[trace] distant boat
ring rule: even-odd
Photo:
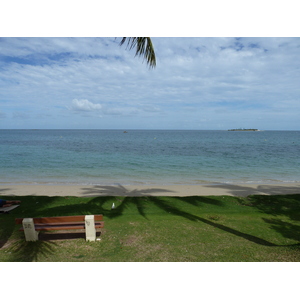
[[[257,129],[228,129],[228,131],[260,131]]]
[[[129,133],[126,131],[122,132],[125,133]]]

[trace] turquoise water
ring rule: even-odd
[[[196,184],[219,183],[264,183],[287,182],[300,182],[300,131],[261,131],[255,132],[201,131],[153,130],[128,130],[127,134],[120,130],[0,130],[0,184],[119,184]]]

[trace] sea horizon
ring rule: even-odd
[[[68,130],[72,131],[72,130],[76,131],[80,130],[81,131],[85,130],[98,131],[108,130],[111,131],[129,131],[127,130],[136,131],[229,131],[232,129],[248,129],[246,128],[239,128],[241,127],[236,128],[232,127],[233,128],[219,129],[173,129],[175,128],[170,129],[156,128],[158,129],[148,128],[127,128],[123,127],[125,128],[0,128],[0,131],[11,130],[45,130],[45,131],[50,130]],[[300,129],[270,129],[252,128],[254,129],[258,129],[258,131],[300,131]]]

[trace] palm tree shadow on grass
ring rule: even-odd
[[[246,197],[248,198],[239,199],[239,202],[243,205],[248,206],[252,206],[264,213],[269,214],[274,216],[278,216],[282,215],[287,217],[295,221],[300,221],[300,194],[292,194],[290,195],[268,195],[270,196],[264,195],[265,196],[257,195],[253,195]]]
[[[192,221],[199,222],[199,221],[224,231],[260,245],[267,246],[279,246],[277,245],[252,235],[238,231],[227,226],[223,225],[217,223],[184,211],[178,208],[169,201],[163,200],[162,197],[151,196],[135,197],[121,197],[115,196],[113,197],[96,197],[92,199],[86,204],[75,205],[69,206],[52,208],[50,213],[49,209],[46,214],[54,214],[65,209],[84,212],[86,213],[88,207],[88,213],[102,213],[106,219],[106,217],[112,219],[119,217],[125,214],[129,206],[135,206],[140,215],[147,219],[146,208],[146,202],[153,204],[163,211]],[[174,200],[181,201],[196,206],[201,206],[201,204],[210,204],[220,206],[224,205],[221,201],[212,198],[200,196],[193,196],[191,197],[175,197]],[[111,203],[115,202],[119,201],[115,209],[111,209]],[[140,194],[145,194],[142,190]],[[123,186],[122,189],[124,191]]]
[[[290,239],[297,240],[299,243],[300,245],[300,225],[293,224],[290,222],[279,220],[275,218],[269,218],[271,219],[265,218],[263,218],[264,221],[269,224],[271,229],[276,231],[280,233],[283,237]]]
[[[96,202],[100,207],[100,212],[110,218],[115,218],[121,216],[129,205],[135,205],[140,215],[147,219],[145,208],[145,200],[154,202],[153,199],[160,199],[160,197],[150,196],[156,193],[172,192],[171,190],[154,188],[144,189],[138,189],[130,190],[119,184],[120,185],[114,186],[95,186],[91,188],[84,188],[86,194],[94,194],[98,195],[102,193],[106,195],[117,195],[114,197],[106,197],[102,196],[93,199],[90,203],[94,205]],[[204,203],[222,206],[223,204],[221,201],[214,199],[202,196],[192,196],[188,197],[174,197],[191,205],[198,206]],[[109,209],[104,209],[105,203],[110,203],[114,200],[122,202],[113,210]],[[168,203],[164,206],[159,207],[167,212],[168,212],[169,208]],[[119,200],[117,196],[124,197],[122,200]],[[171,209],[174,205],[170,205]],[[155,202],[157,206],[158,202]]]
[[[272,243],[269,242],[265,240],[249,234],[247,234],[231,228],[227,226],[216,223],[206,219],[183,211],[173,206],[173,207],[161,200],[157,201],[157,199],[153,199],[155,204],[162,209],[176,215],[183,217],[192,221],[199,221],[219,229],[235,235],[243,238],[247,240],[255,243],[260,245],[269,246],[277,246],[276,244]],[[202,199],[202,196],[198,198]],[[212,200],[214,199],[210,199],[208,200]]]
[[[46,257],[47,255],[51,255],[55,250],[54,246],[56,246],[57,245],[53,242],[49,241],[45,241],[39,240],[35,242],[27,242],[24,240],[17,240],[12,246],[11,250],[12,254],[11,261],[20,262],[35,262],[39,261],[39,258]]]
[[[0,217],[0,233],[1,231],[0,238],[0,249],[5,246],[12,234],[13,233],[15,224],[13,219],[10,214],[1,214]]]
[[[80,215],[88,215],[103,214],[105,218],[113,219],[121,216],[125,214],[127,209],[132,205],[136,207],[140,215],[147,219],[145,208],[145,199],[148,197],[128,197],[108,196],[103,197],[97,197],[93,198],[89,201],[84,203],[72,204],[63,205],[45,209],[38,213],[47,216],[57,216],[74,215],[74,213]],[[117,205],[115,209],[111,208],[113,202]]]
[[[143,217],[147,219],[144,205],[145,201],[150,202],[157,206],[160,209],[165,212],[185,218],[191,221],[199,221],[219,229],[243,238],[254,243],[265,246],[280,246],[249,234],[241,232],[224,225],[219,224],[184,211],[164,200],[161,197],[149,196],[141,198],[137,197],[125,197],[117,208],[112,210],[104,210],[102,211],[104,215],[110,218],[115,218],[120,216],[124,214],[127,207],[132,204],[136,205],[139,212]],[[211,198],[199,196],[195,196],[191,197],[176,197],[175,199],[191,204],[198,207],[202,203],[210,204],[222,206],[223,204],[221,201]],[[93,201],[99,201],[102,206],[105,202],[113,200],[111,199],[102,199],[100,197],[92,200]]]
[[[273,216],[273,218],[262,218],[265,222],[269,224],[271,229],[276,231],[286,238],[295,240],[300,242],[300,225],[294,223],[300,221],[300,194],[290,195],[268,195],[270,196],[252,195],[243,199],[239,199],[239,201],[242,205],[251,206],[264,213]],[[277,219],[284,217],[286,220]]]

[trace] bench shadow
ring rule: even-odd
[[[39,235],[39,240],[43,241],[60,240],[81,239],[86,239],[85,232],[73,232],[53,233],[49,233],[41,232]],[[96,234],[96,238],[98,238],[101,236],[101,232],[97,230]]]

